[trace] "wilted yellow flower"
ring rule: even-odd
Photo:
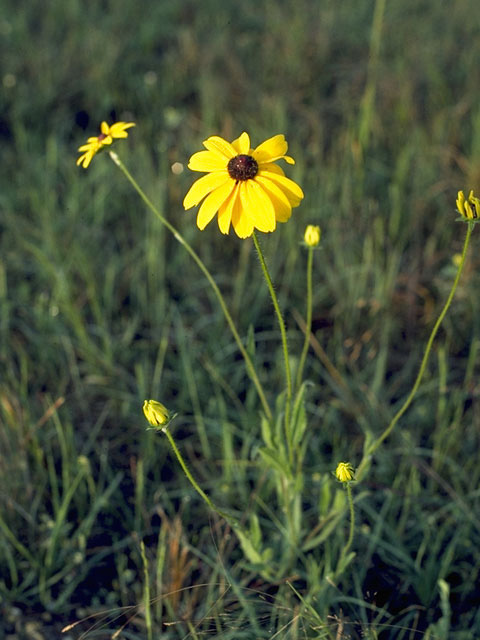
[[[472,189],[469,194],[468,199],[465,199],[464,192],[459,190],[456,202],[458,212],[460,213],[462,217],[468,220],[475,220],[480,218],[480,199],[474,196],[474,192]]]
[[[228,234],[231,223],[237,235],[241,238],[250,237],[255,229],[264,232],[271,232],[275,230],[277,222],[286,222],[291,216],[292,207],[298,206],[305,195],[299,185],[285,176],[283,171],[275,162],[282,158],[289,164],[294,164],[294,159],[286,155],[288,145],[283,135],[277,135],[267,140],[254,149],[250,148],[250,139],[248,133],[244,132],[231,143],[218,136],[213,136],[205,140],[203,144],[207,150],[195,153],[190,159],[188,167],[194,171],[205,172],[209,175],[199,178],[192,186],[186,195],[183,204],[187,210],[203,201],[197,215],[197,226],[202,231],[218,211],[218,225],[222,233]]]
[[[319,226],[312,225],[308,225],[305,230],[304,239],[305,244],[310,247],[315,247],[319,245],[321,236],[321,230]]]
[[[348,462],[340,462],[337,466],[335,473],[336,477],[339,481],[344,483],[352,481],[354,477],[355,472],[353,466]]]
[[[101,124],[101,133],[97,136],[88,138],[87,143],[78,148],[79,151],[84,153],[77,159],[77,165],[81,165],[86,169],[95,155],[106,146],[111,145],[114,139],[125,138],[129,135],[126,130],[131,127],[135,126],[135,123],[117,122],[110,126],[104,120]]]
[[[145,400],[143,404],[143,411],[146,418],[149,423],[152,427],[165,427],[170,420],[170,414],[166,407],[158,401],[150,399],[151,400]]]

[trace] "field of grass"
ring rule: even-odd
[[[340,460],[359,465],[367,444],[383,432],[412,389],[430,333],[453,284],[466,230],[455,211],[457,190],[480,189],[480,16],[476,1],[386,0],[210,0],[17,2],[4,0],[0,21],[0,553],[0,640],[105,638],[181,640],[333,639],[474,640],[480,637],[480,386],[479,230],[475,228],[456,296],[435,341],[417,396],[389,436],[375,452],[362,479],[351,485],[355,517],[353,544],[345,554],[351,519],[345,488],[331,475]],[[195,226],[196,211],[183,211],[183,197],[197,176],[187,169],[188,159],[211,134],[231,140],[248,130],[254,145],[282,132],[297,163],[285,172],[302,186],[305,198],[288,223],[259,237],[286,322],[292,371],[297,367],[304,339],[307,251],[301,244],[307,223],[322,226],[321,248],[313,254],[313,335],[306,362],[304,395],[297,416],[304,429],[298,445],[296,473],[285,474],[272,452],[281,444],[285,375],[280,332],[252,240],[221,235],[215,220],[202,232]],[[181,232],[215,278],[259,376],[274,417],[269,422],[213,291],[195,262],[142,201],[106,153],[97,155],[87,170],[76,166],[77,148],[97,133],[101,120],[137,123],[114,149],[164,217]],[[169,428],[193,476],[212,501],[242,525],[239,529],[207,507],[185,476],[164,434],[147,428],[141,403],[155,397],[178,415]]]

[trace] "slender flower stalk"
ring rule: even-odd
[[[191,256],[207,279],[215,294],[234,338],[246,364],[247,371],[258,393],[264,412],[268,419],[272,419],[272,413],[266,398],[263,388],[259,379],[252,361],[243,344],[232,317],[226,305],[224,298],[211,274],[199,256],[172,224],[165,218],[146,195],[115,152],[109,150],[109,154],[114,163],[119,167],[147,206]]]
[[[144,541],[140,540],[140,547],[142,560],[144,575],[144,600],[145,620],[145,624],[147,631],[147,640],[152,640],[153,637],[152,632],[151,600],[150,594],[149,573],[148,561]]]
[[[286,381],[285,427],[285,432],[290,462],[293,460],[292,437],[290,421],[290,417],[292,396],[292,380],[290,366],[289,354],[285,324],[280,308],[272,280],[269,273],[268,268],[255,231],[253,231],[253,239],[257,251],[264,276],[267,284],[277,317],[280,330],[283,350]]]
[[[205,502],[209,508],[214,511],[232,525],[234,527],[238,526],[236,520],[231,516],[223,511],[214,504],[208,496],[201,488],[196,481],[189,470],[182,455],[179,450],[169,430],[167,428],[164,432],[181,467],[192,486]]]
[[[307,298],[306,313],[305,336],[304,342],[297,370],[296,379],[296,389],[298,390],[302,382],[304,367],[309,346],[312,321],[312,283],[313,261],[313,254],[315,247],[320,243],[320,228],[309,225],[305,232],[305,244],[308,250],[307,269]]]
[[[390,423],[384,431],[366,450],[362,460],[357,470],[357,479],[360,480],[372,455],[390,434],[399,420],[410,406],[417,392],[424,374],[433,343],[437,333],[451,304],[461,276],[472,232],[475,225],[475,221],[467,220],[467,232],[460,261],[455,279],[446,302],[433,328],[427,343],[424,354],[417,377],[410,393],[404,403],[392,419]]]
[[[342,548],[341,557],[339,564],[341,566],[352,544],[354,535],[355,517],[352,493],[351,484],[355,479],[355,475],[356,473],[351,463],[347,462],[339,462],[335,471],[335,475],[338,481],[344,484],[347,494],[347,499],[349,507],[350,519],[349,534],[346,545]]]
[[[211,509],[227,520],[233,525],[237,522],[230,516],[218,508],[210,499],[201,488],[193,477],[170,432],[169,427],[176,414],[171,414],[167,408],[163,404],[158,401],[150,399],[143,402],[143,413],[149,425],[165,434],[187,478],[197,492]]]
[[[349,534],[346,545],[342,548],[342,557],[346,557],[347,554],[352,544],[354,535],[355,517],[353,501],[352,492],[351,487],[349,482],[346,484],[347,498],[350,514],[350,519]]]

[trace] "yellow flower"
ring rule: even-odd
[[[121,138],[126,138],[128,135],[126,129],[135,126],[135,123],[117,122],[110,126],[104,120],[101,124],[101,133],[97,136],[88,138],[87,143],[78,148],[79,151],[84,153],[77,159],[77,165],[81,165],[86,169],[95,155],[106,146],[111,145],[114,139]]]
[[[353,466],[348,462],[340,462],[337,466],[335,473],[336,477],[339,481],[344,483],[352,481],[354,477],[355,472]]]
[[[321,236],[321,231],[320,226],[308,225],[305,231],[304,237],[304,241],[307,246],[311,247],[315,247],[319,245]]]
[[[472,189],[469,194],[468,199],[465,199],[464,192],[459,190],[456,202],[458,212],[460,213],[462,217],[468,220],[475,220],[480,218],[480,199],[474,196],[474,192]]]
[[[143,410],[145,417],[149,423],[153,427],[161,427],[165,428],[170,420],[170,413],[164,405],[157,401],[152,399],[150,400],[145,400],[143,404]]]
[[[252,235],[254,229],[264,232],[271,232],[275,230],[277,222],[286,222],[291,216],[292,207],[298,206],[304,196],[302,189],[293,181],[285,176],[283,171],[275,162],[283,158],[288,164],[294,164],[294,159],[286,155],[288,146],[283,135],[277,135],[267,140],[254,149],[250,148],[250,139],[247,133],[243,132],[240,137],[231,143],[216,135],[205,140],[203,144],[207,150],[195,153],[190,159],[188,166],[191,170],[208,173],[193,184],[183,200],[184,208],[188,209],[199,204],[203,200],[197,215],[197,226],[202,231],[218,211],[218,225],[222,233],[228,234],[231,223],[239,238],[246,238]]]
[[[78,150],[84,152],[77,160],[77,166],[81,164],[85,169],[88,167],[93,157],[102,147],[101,143],[97,137],[92,137],[88,139],[86,144],[81,146]]]

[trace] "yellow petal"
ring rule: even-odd
[[[127,134],[126,129],[136,126],[135,123],[117,122],[112,125],[109,132],[112,137],[117,138],[125,138],[129,135]]]
[[[207,172],[225,170],[228,163],[224,157],[217,153],[213,153],[210,151],[201,151],[192,155],[188,164],[188,168],[194,171]]]
[[[78,151],[87,151],[96,147],[96,143],[87,143],[78,148]]]
[[[284,156],[288,149],[288,145],[283,134],[279,134],[270,138],[262,143],[251,153],[257,162],[272,162]]]
[[[239,191],[239,185],[237,184],[232,192],[229,197],[224,204],[220,207],[218,215],[218,224],[220,231],[224,234],[228,234],[232,218],[232,214],[238,197]]]
[[[464,204],[465,200],[464,192],[459,190],[458,195],[456,201],[457,208],[460,214],[464,216],[465,216]],[[83,150],[81,147],[78,151]]]
[[[250,140],[249,135],[245,132],[243,132],[240,137],[233,141],[232,144],[237,154],[243,154],[248,155],[250,151]]]
[[[208,151],[215,151],[223,156],[228,160],[237,155],[237,153],[231,143],[218,136],[212,136],[202,143]]]
[[[104,135],[108,135],[109,133],[109,126],[106,121],[102,121],[101,126],[101,131]]]
[[[256,176],[262,176],[270,180],[280,187],[289,200],[290,204],[294,207],[298,206],[304,195],[302,190],[299,185],[292,180],[286,177],[270,171],[261,170]]]
[[[78,158],[76,162],[77,166],[81,164],[84,169],[88,168],[89,165],[94,155],[94,151],[90,150]]]
[[[226,201],[234,187],[236,183],[232,180],[229,180],[210,193],[205,199],[200,207],[197,217],[197,225],[200,230],[203,230],[212,219],[222,204]]]
[[[292,207],[285,193],[272,181],[260,175],[257,175],[254,180],[260,184],[270,199],[274,207],[276,220],[280,222],[286,222],[291,217]]]
[[[263,232],[270,232],[274,230],[276,226],[275,211],[272,203],[268,196],[259,183],[252,180],[246,180],[243,184],[240,190],[240,197],[243,208],[248,212],[248,216],[253,222],[256,228]]]
[[[110,132],[110,137],[115,138],[127,138],[129,134],[125,131],[121,129],[113,129],[113,127],[111,127]]]
[[[225,182],[232,180],[226,171],[217,171],[215,172],[211,172],[195,181],[184,198],[183,205],[185,209],[189,209],[197,204],[213,190],[220,186]]]
[[[251,236],[253,232],[254,228],[253,222],[245,211],[240,198],[238,195],[234,203],[232,211],[232,224],[237,235],[239,237],[243,239]],[[239,196],[243,189],[244,183],[238,183]]]
[[[259,164],[259,172],[270,171],[279,175],[283,176],[286,174],[285,173],[281,167],[273,163],[263,163]]]

